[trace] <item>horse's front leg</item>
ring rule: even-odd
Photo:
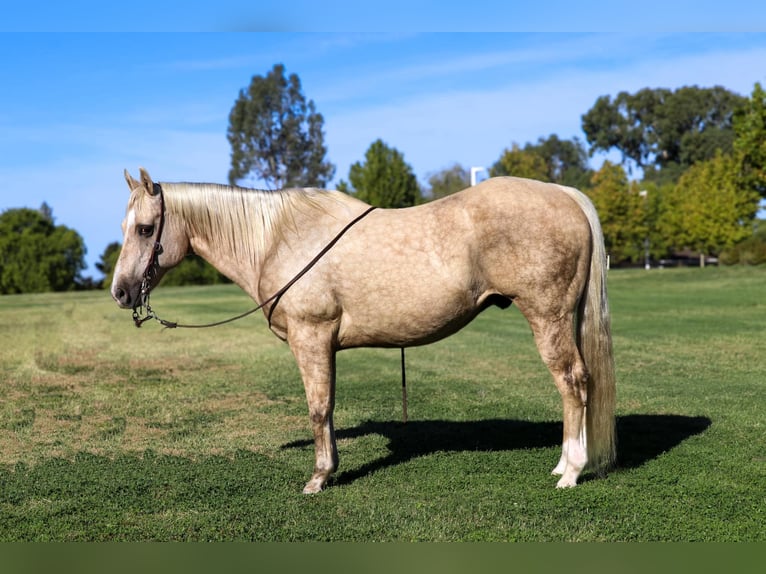
[[[321,491],[330,476],[338,467],[338,457],[333,422],[333,417],[335,386],[335,352],[332,339],[332,330],[325,326],[319,325],[289,330],[288,341],[301,373],[307,399],[315,446],[315,463],[312,477],[304,487],[303,493],[315,493]]]

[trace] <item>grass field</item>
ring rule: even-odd
[[[560,399],[535,350],[528,326],[516,309],[489,310],[459,334],[437,344],[408,350],[409,423],[402,424],[398,350],[359,349],[339,354],[336,420],[341,466],[329,488],[317,496],[300,494],[314,460],[303,387],[288,347],[269,334],[262,316],[210,330],[164,331],[154,323],[135,330],[128,312],[118,310],[105,292],[0,296],[0,540],[87,540],[604,541],[765,541],[766,529],[766,267],[611,271],[610,290],[618,376],[619,467],[603,479],[587,476],[576,489],[556,490],[550,471],[559,457]],[[252,302],[234,286],[160,288],[152,304],[164,318],[188,322],[217,320],[248,308]]]

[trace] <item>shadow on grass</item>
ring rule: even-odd
[[[440,420],[412,421],[405,423],[390,421],[368,421],[350,429],[341,429],[336,432],[337,439],[351,439],[369,435],[380,435],[388,439],[389,454],[353,470],[339,472],[331,483],[338,485],[349,484],[378,470],[437,452],[480,451],[504,451],[522,449],[555,447],[561,444],[563,425],[559,422],[536,422],[501,419],[457,422]],[[672,449],[687,439],[705,431],[711,424],[710,418],[675,415],[637,415],[617,417],[618,449],[618,468],[633,468],[638,467]],[[282,449],[309,446],[313,441],[303,440],[284,444]]]

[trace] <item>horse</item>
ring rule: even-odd
[[[130,195],[122,228],[124,237],[110,292],[120,308],[137,310],[165,273],[193,250],[262,305],[271,331],[290,346],[304,385],[315,448],[314,470],[303,492],[320,492],[339,465],[333,420],[336,382],[336,352],[359,347],[402,348],[432,343],[457,332],[488,307],[516,305],[529,324],[541,359],[550,371],[563,403],[563,433],[560,457],[553,470],[559,488],[574,487],[585,468],[602,475],[614,464],[616,449],[615,424],[615,375],[607,287],[607,263],[603,235],[597,212],[588,197],[574,188],[515,177],[496,177],[437,200],[407,208],[377,209],[344,192],[311,188],[264,191],[217,184],[154,182],[143,167],[137,181],[125,170]]]

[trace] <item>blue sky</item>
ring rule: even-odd
[[[86,275],[100,277],[94,265],[108,243],[121,240],[120,229],[128,193],[121,171],[145,166],[156,180],[225,182],[229,166],[228,115],[240,89],[247,87],[253,74],[266,74],[275,63],[284,63],[288,72],[299,74],[305,94],[324,116],[328,159],[337,166],[336,180],[347,179],[350,164],[359,160],[377,137],[401,151],[423,184],[431,173],[458,162],[467,167],[491,165],[514,141],[520,145],[554,133],[562,138],[583,137],[579,120],[599,96],[649,87],[721,86],[748,96],[756,81],[766,83],[766,33],[743,33],[733,25],[724,34],[657,30],[649,33],[603,32],[424,33],[403,29],[396,32],[106,33],[0,33],[0,179],[0,210],[50,204],[57,222],[78,230],[88,248]],[[118,14],[127,29],[152,30],[139,6],[134,13]],[[66,23],[48,12],[35,29],[64,30]],[[80,30],[99,28],[98,20],[81,21]],[[204,23],[188,22],[177,28],[186,31]]]
[[[763,31],[766,8],[761,0],[654,0],[623,2],[611,0],[469,0],[386,0],[382,2],[367,2],[356,0],[292,0],[288,3],[269,0],[217,0],[213,2],[190,2],[186,0],[132,0],[128,3],[108,2],[101,0],[68,0],[41,2],[7,2],[3,9],[0,31],[96,31],[101,32],[136,31],[161,32],[175,31],[276,32],[391,32],[459,31],[476,32],[542,32],[590,31],[595,32],[706,32],[710,31],[741,32]]]

